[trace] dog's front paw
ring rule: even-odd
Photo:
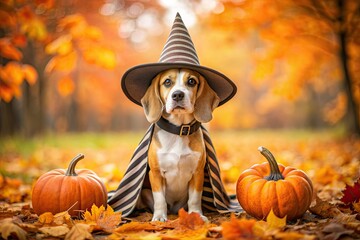
[[[205,222],[209,222],[208,218],[205,216],[201,214],[200,215],[201,219]]]
[[[165,214],[156,214],[154,213],[152,220],[152,221],[156,221],[165,222],[167,221],[167,215]]]
[[[189,211],[189,213],[193,213],[191,212],[198,213],[199,214],[201,219],[205,222],[209,222],[208,218],[202,214],[202,211],[196,211],[198,210],[194,211]]]

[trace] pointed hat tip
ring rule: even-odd
[[[182,19],[182,18],[179,12],[177,12],[176,15],[175,19],[176,18],[178,18]]]

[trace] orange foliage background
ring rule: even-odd
[[[0,89],[1,125],[4,135],[16,133],[31,135],[45,131],[99,131],[144,129],[147,125],[141,109],[126,99],[120,88],[120,78],[128,68],[142,63],[157,62],[169,32],[175,14],[178,10],[189,29],[202,64],[224,73],[236,83],[238,92],[234,99],[214,113],[215,117],[210,126],[215,129],[230,129],[302,127],[322,128],[337,124],[346,125],[349,111],[349,97],[345,90],[337,34],[345,29],[348,34],[346,45],[353,97],[358,110],[360,96],[359,61],[359,2],[351,0],[344,1],[344,20],[340,22],[337,1],[321,1],[317,4],[309,0],[262,1],[258,0],[239,1],[213,0],[208,3],[201,1],[174,1],[170,3],[163,1],[96,1],[84,4],[81,0],[64,2],[51,0],[7,0],[0,4],[0,62]]]

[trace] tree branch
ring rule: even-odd
[[[359,3],[353,14],[352,13],[351,17],[349,21],[348,28],[348,37],[351,38],[357,33],[360,28],[360,3]]]
[[[310,16],[313,16],[315,20],[317,18],[323,20],[329,27],[333,28],[334,26],[335,20],[327,15],[326,13],[313,6],[309,5],[307,5],[297,4],[297,7],[303,10],[304,14],[306,14]],[[314,1],[318,1],[316,0],[311,0]]]
[[[316,0],[311,0],[312,3],[314,7],[315,11],[318,15],[331,22],[334,23],[336,22],[336,18],[330,15],[326,9],[322,1]]]

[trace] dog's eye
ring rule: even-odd
[[[172,81],[170,79],[166,79],[163,84],[165,85],[163,86],[170,87],[172,85]]]
[[[188,83],[187,81],[188,86],[192,87],[196,85],[197,82],[196,81],[194,78],[192,78],[188,79]]]

